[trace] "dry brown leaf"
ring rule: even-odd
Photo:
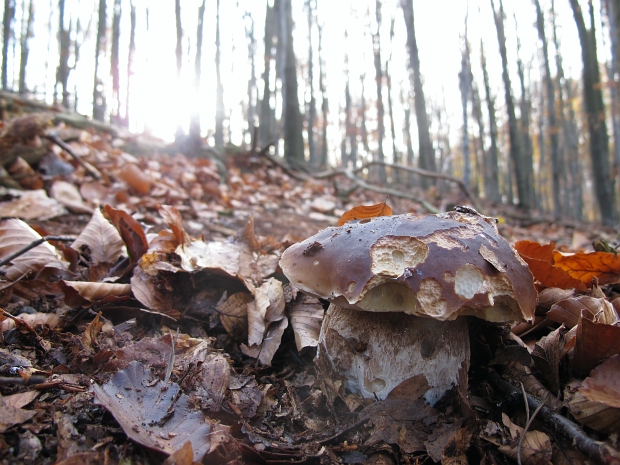
[[[239,271],[239,258],[240,256],[239,245],[226,242],[205,242],[200,240],[196,240],[187,245],[182,245],[178,247],[176,251],[182,260],[181,265],[184,270],[188,271],[209,270],[213,272],[222,272],[230,276],[235,277]]]
[[[548,319],[564,325],[568,328],[574,328],[577,324],[584,310],[590,315],[589,319],[591,319],[600,312],[605,304],[605,300],[595,298],[588,296],[577,296],[568,298],[560,301],[553,305],[546,315]]]
[[[241,351],[246,355],[257,359],[262,364],[266,366],[271,366],[271,362],[275,353],[280,346],[282,336],[285,330],[288,326],[288,318],[283,318],[283,319],[274,323],[270,324],[261,344],[253,346],[248,346],[244,344],[241,344]]]
[[[540,377],[552,393],[558,393],[560,388],[559,368],[560,362],[564,352],[565,340],[563,332],[564,328],[560,327],[550,333],[542,338],[536,343],[531,355]]]
[[[132,296],[132,289],[130,284],[92,282],[74,281],[62,281],[64,288],[67,303],[74,306],[80,305],[85,306],[94,303],[100,303],[124,300]],[[82,299],[87,302],[81,302],[80,299]]]
[[[598,366],[592,370],[589,377],[583,381],[580,391],[585,397],[592,401],[602,403],[608,406],[620,409],[620,385],[618,381],[620,380],[620,356],[619,354],[610,357]]]
[[[12,265],[8,265],[4,268],[6,276],[9,280],[15,280],[27,274],[35,274],[45,268],[53,268],[61,270],[67,270],[69,265],[55,248],[46,241],[10,261]],[[0,224],[0,259],[3,259],[31,244],[33,242],[42,239],[40,235],[24,222],[18,219],[9,219]]]
[[[123,164],[119,173],[119,177],[127,183],[131,187],[136,190],[139,194],[144,195],[148,194],[152,185],[152,181],[150,177],[144,173],[144,171],[134,164],[127,162]]]
[[[575,380],[568,384],[564,391],[564,395],[565,403],[570,411],[577,421],[595,430],[606,434],[616,432],[620,432],[620,409],[606,405],[605,403],[589,400],[581,390],[582,382]]]
[[[26,220],[37,220],[42,221],[66,214],[67,211],[57,200],[49,198],[46,192],[43,189],[31,191],[12,191],[17,198],[4,202],[0,202],[0,217],[14,217]]]
[[[620,326],[601,323],[594,321],[590,321],[589,316],[586,312],[582,312],[577,328],[573,362],[573,373],[578,376],[586,376],[597,364],[611,356],[620,353]]]
[[[184,228],[182,221],[182,217],[179,211],[175,207],[167,205],[160,205],[159,212],[162,217],[170,227],[173,233],[177,246],[182,244],[185,245],[190,243],[190,238]]]
[[[338,226],[342,226],[349,221],[372,218],[382,216],[391,216],[393,213],[391,208],[385,201],[378,204],[367,206],[357,206],[345,212],[338,221]]]
[[[58,180],[51,185],[50,192],[51,197],[55,199],[70,210],[76,213],[82,213],[93,214],[93,208],[85,204],[83,198],[75,185],[66,181]]]
[[[35,328],[38,326],[47,326],[51,329],[55,328],[60,323],[60,319],[56,313],[42,313],[38,312],[34,314],[19,314],[16,318],[27,324],[31,327]],[[10,318],[6,318],[0,315],[0,333],[3,333],[16,327],[16,322]]]
[[[127,248],[129,257],[132,263],[136,263],[140,258],[148,249],[148,242],[142,226],[127,212],[113,208],[109,205],[105,205],[104,210],[106,215],[117,229]]]
[[[95,209],[89,222],[71,246],[75,250],[86,253],[90,258],[92,265],[97,265],[101,263],[108,263],[113,264],[120,258],[124,245],[123,241],[118,231],[109,221],[105,219],[99,209]]]
[[[251,294],[244,292],[240,292],[232,295],[224,301],[217,304],[216,308],[219,314],[220,321],[228,333],[238,342],[246,341],[248,336],[248,304],[254,301]]]
[[[319,300],[313,297],[300,293],[295,301],[291,303],[289,312],[292,328],[294,332],[297,349],[299,351],[306,347],[317,347],[321,325],[325,312]]]
[[[546,287],[555,287],[563,289],[568,289],[587,290],[586,286],[580,281],[572,277],[565,271],[553,264],[553,255],[554,243],[543,245],[530,241],[519,241],[514,246],[522,258],[528,265],[535,279]]]
[[[523,464],[528,465],[548,465],[551,461],[553,453],[550,437],[545,433],[540,431],[535,430],[525,432],[521,449],[521,459]],[[524,429],[513,423],[506,414],[502,414],[503,423],[510,431],[513,440],[510,444],[502,445],[497,449],[516,461],[518,454],[518,444],[519,440],[523,434]]]
[[[554,257],[556,266],[566,271],[572,277],[581,281],[586,285],[590,285],[593,279],[597,278],[599,285],[615,283],[620,282],[620,257],[613,253],[605,252],[578,253],[570,255],[564,255],[559,252],[555,252]]]

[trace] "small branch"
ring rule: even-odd
[[[26,386],[34,384],[40,384],[45,382],[47,378],[46,376],[36,375],[27,375],[29,376],[17,377],[0,377],[0,385],[19,385]]]
[[[75,154],[69,145],[62,140],[58,135],[54,134],[48,134],[44,136],[49,140],[57,145],[61,148],[66,152],[89,173],[97,180],[101,180],[102,176],[100,172],[93,166],[85,161],[80,157]]]
[[[526,399],[530,409],[539,410],[539,415],[545,424],[561,435],[568,439],[586,455],[597,462],[612,465],[620,465],[620,453],[606,444],[596,441],[591,438],[577,425],[565,417],[554,412],[543,404],[530,395],[526,393]],[[500,375],[494,372],[490,372],[488,378],[493,387],[506,395],[511,397],[513,401],[518,402],[523,401],[523,395],[518,388],[500,377]]]
[[[304,174],[291,169],[284,162],[277,158],[271,156],[268,152],[270,147],[274,145],[274,142],[271,142],[259,151],[255,153],[269,161],[269,162],[283,170],[286,174],[295,179],[306,182],[312,179],[312,178]]]
[[[64,236],[46,236],[36,240],[19,250],[1,260],[0,261],[0,266],[3,266],[9,263],[14,259],[22,255],[32,249],[45,242],[54,240],[59,241],[70,242],[75,241],[75,238],[68,237]]]

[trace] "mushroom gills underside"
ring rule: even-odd
[[[451,388],[466,378],[469,365],[469,340],[467,322],[464,317],[451,321],[438,321],[431,318],[418,317],[398,312],[387,312],[377,313],[347,309],[331,304],[322,325],[317,356],[319,368],[327,366],[329,372],[321,375],[339,379],[350,392],[360,394],[365,398],[384,400],[392,390],[404,382],[423,374],[429,388],[423,397],[432,406]]]

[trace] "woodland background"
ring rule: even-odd
[[[90,115],[93,119],[161,135],[161,127],[148,122],[143,114],[156,113],[176,138],[194,146],[252,145],[261,148],[273,143],[272,154],[283,157],[289,166],[313,172],[334,166],[350,170],[370,161],[378,163],[363,173],[366,179],[407,189],[428,189],[433,179],[393,169],[400,164],[457,177],[476,195],[493,204],[517,205],[529,214],[547,213],[557,220],[598,220],[612,226],[618,219],[616,203],[620,162],[619,38],[620,0],[539,0],[504,3],[500,0],[438,3],[443,16],[425,17],[428,7],[412,0],[382,0],[359,2],[326,2],[322,0],[273,0],[265,2],[176,1],[154,3],[138,0],[49,0],[4,0],[1,87]],[[459,22],[458,40],[448,41],[455,33],[448,18],[456,16]],[[439,92],[435,80],[437,70],[448,75]],[[420,41],[419,30],[435,30],[435,36]],[[443,54],[446,40],[453,48],[453,54]]]

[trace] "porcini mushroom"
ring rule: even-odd
[[[346,388],[367,398],[385,399],[394,388],[415,376],[424,375],[429,388],[423,396],[432,406],[453,386],[466,379],[469,362],[469,340],[465,314],[498,323],[532,320],[537,299],[532,276],[526,264],[498,232],[495,219],[483,216],[474,211],[464,210],[418,217],[402,215],[374,218],[327,229],[285,250],[279,265],[292,284],[304,292],[331,302],[321,329],[317,358],[320,366],[329,367],[329,376],[337,376]]]

